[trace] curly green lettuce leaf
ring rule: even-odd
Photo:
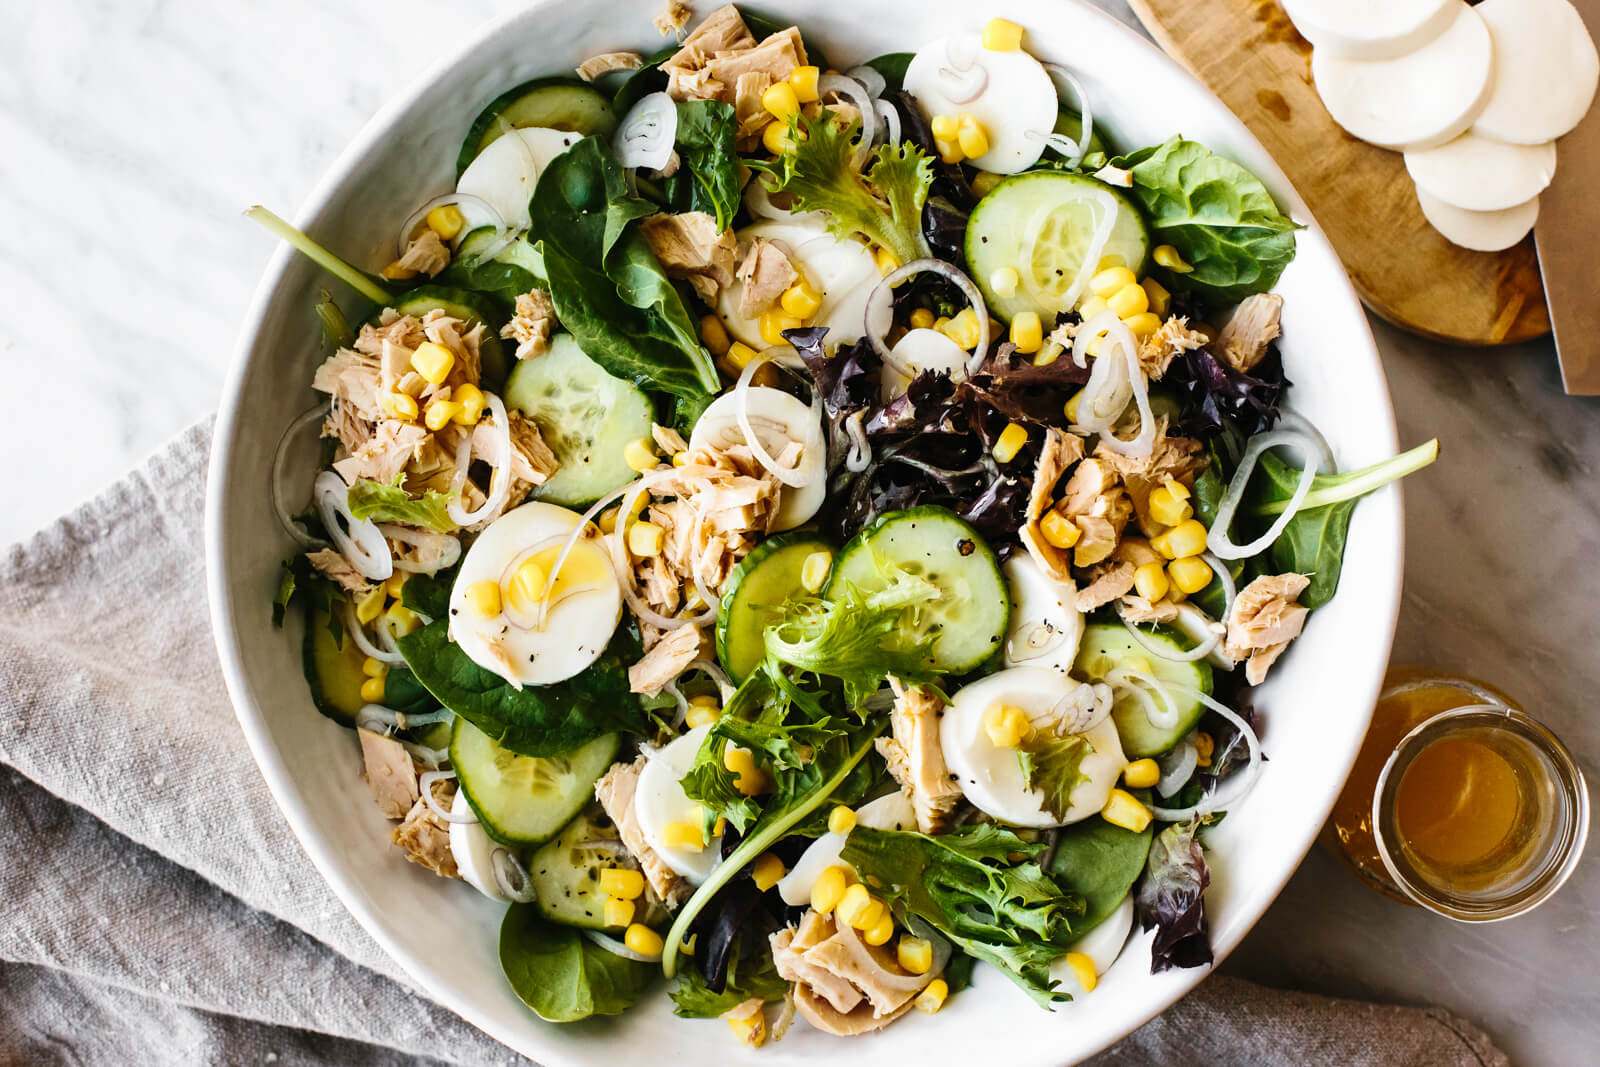
[[[1027,788],[1040,792],[1044,796],[1043,807],[1059,822],[1066,822],[1072,790],[1087,777],[1082,772],[1082,761],[1095,750],[1082,734],[1061,736],[1051,733],[1042,733],[1018,748],[1018,758]]]
[[[674,1014],[687,1018],[715,1018],[755,997],[770,1003],[782,1000],[788,991],[789,983],[778,975],[770,952],[762,951],[766,946],[763,939],[755,951],[733,955],[730,960],[725,981],[720,991],[714,991],[697,968],[689,968],[680,973],[676,987],[669,994],[674,1003]]]
[[[390,484],[362,478],[347,490],[347,504],[353,518],[419,526],[441,533],[452,533],[459,527],[448,515],[448,506],[454,495],[429,489],[417,498],[403,489],[404,471]]]
[[[867,594],[851,582],[843,582],[825,599],[814,597],[796,598],[785,605],[783,618],[768,627],[764,639],[769,657],[787,666],[841,680],[846,700],[853,708],[877,691],[891,674],[912,680],[927,676],[932,637],[909,643],[902,639],[905,615],[941,597],[939,586],[886,563],[879,571],[890,576],[888,587]]]

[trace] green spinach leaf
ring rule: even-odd
[[[654,979],[656,968],[651,964],[625,959],[594,945],[573,928],[546,922],[532,904],[511,904],[502,922],[499,941],[499,956],[503,972],[516,995],[541,1018],[553,1022],[574,1022],[597,1015],[618,1015],[638,1001]]]
[[[1047,871],[1063,888],[1084,897],[1086,908],[1083,917],[1072,924],[1072,936],[1074,940],[1082,937],[1106,918],[1121,904],[1144,869],[1154,835],[1154,823],[1138,834],[1116,826],[1097,816],[1062,829]]]
[[[905,73],[915,53],[905,52],[895,52],[881,55],[867,61],[866,65],[877,71],[885,80],[885,92],[900,91],[903,87]]]
[[[486,294],[508,307],[514,305],[517,297],[534,289],[548,287],[542,258],[526,235],[520,236],[491,259],[480,259],[469,251],[473,235],[469,236],[457,258],[434,280],[439,284]]]
[[[742,191],[736,142],[737,124],[732,106],[717,101],[692,100],[678,102],[675,148],[679,157],[679,168],[663,185],[669,203],[675,212],[700,211],[715,217],[719,231],[728,229],[740,208]]]

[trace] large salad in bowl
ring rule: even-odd
[[[328,397],[287,432],[272,477],[278,518],[305,549],[285,564],[276,610],[304,613],[304,667],[317,708],[355,730],[372,794],[408,859],[506,905],[498,952],[509,984],[535,1013],[557,1023],[620,1013],[659,990],[683,1017],[721,1017],[749,1045],[779,1037],[794,1018],[834,1035],[865,1034],[958,996],[978,963],[1001,972],[1042,1006],[1091,993],[1138,927],[1154,931],[1149,968],[1207,964],[1205,834],[1265,773],[1253,690],[1338,586],[1345,532],[1358,498],[1432,461],[1435,442],[1363,470],[1340,472],[1316,428],[1295,413],[1276,347],[1282,302],[1271,290],[1294,254],[1296,226],[1248,170],[1180,136],[1142,148],[1108,139],[1071,71],[1030,55],[1025,28],[1003,19],[838,73],[797,28],[724,6],[693,27],[677,3],[659,21],[671,42],[653,57],[613,51],[503,93],[465,130],[454,191],[420,202],[398,228],[392,262],[370,276],[262,210],[252,212],[350,287],[359,302],[319,302],[328,351],[311,384]],[[295,440],[321,438],[320,468],[295,467]]]

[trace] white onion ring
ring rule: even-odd
[[[861,130],[852,159],[853,169],[860,170],[871,152],[877,130],[877,114],[871,94],[858,82],[851,78],[837,74],[823,74],[818,83],[819,95],[833,94],[845,97],[860,113]]]
[[[1175,795],[1192,777],[1198,765],[1198,751],[1192,739],[1186,736],[1176,748],[1158,758],[1161,774],[1155,787],[1157,795],[1164,799]]]
[[[491,869],[496,887],[504,897],[515,903],[531,903],[537,899],[537,894],[527,872],[507,848],[497,846],[491,854]]]
[[[1119,667],[1107,673],[1104,680],[1114,688],[1134,696],[1140,703],[1151,724],[1160,729],[1169,729],[1176,726],[1179,718],[1179,709],[1165,683],[1152,674],[1125,667]],[[1152,693],[1161,698],[1164,710],[1158,711],[1152,698]]]
[[[866,411],[858,411],[846,417],[843,424],[850,446],[844,465],[847,471],[854,473],[862,473],[870,465],[872,453],[862,423]]]
[[[415,761],[422,763],[432,768],[439,768],[449,761],[449,753],[447,748],[431,748],[411,742],[397,739],[399,744],[410,754]]]
[[[512,627],[523,631],[543,630],[547,622],[549,611],[574,596],[593,591],[603,587],[595,584],[579,586],[564,590],[560,597],[551,597],[559,567],[546,580],[536,613],[531,617],[523,613],[509,596],[502,597],[502,614]],[[514,556],[503,569],[499,581],[501,588],[509,587],[518,569],[528,559],[558,543],[575,545],[583,537],[573,540],[570,534],[552,536],[525,548]],[[581,533],[587,526],[587,522],[580,522],[574,528]],[[565,564],[566,556],[562,555],[558,557],[558,564]]]
[[[768,189],[763,179],[757,174],[745,187],[742,201],[752,217],[787,223],[807,224],[814,221],[819,222],[825,217],[825,213],[819,211],[799,212],[784,209],[773,204],[770,198],[772,190]],[[790,256],[791,266],[802,265],[794,257]]]
[[[461,493],[465,486],[472,457],[474,433],[467,434],[458,447],[455,458],[456,468],[450,486],[453,497],[447,505],[447,514],[459,526],[468,528],[503,507],[509,495],[511,479],[511,446],[509,419],[503,401],[496,393],[484,393],[491,415],[493,455],[489,460],[491,467],[490,485],[483,504],[472,512],[465,511],[461,504]]]
[[[696,659],[689,664],[684,673],[697,670],[707,675],[717,685],[721,699],[724,704],[731,699],[737,688],[725,671],[714,661],[706,659]]]
[[[327,544],[321,539],[315,537],[296,523],[284,505],[280,489],[283,477],[287,453],[292,441],[300,435],[309,424],[322,422],[328,417],[329,409],[326,405],[319,404],[296,417],[285,430],[280,438],[274,453],[269,478],[269,491],[274,512],[282,528],[303,548],[316,548]]]
[[[405,666],[404,657],[397,650],[380,648],[371,641],[356,616],[354,606],[349,600],[344,600],[341,605],[341,618],[348,633],[350,633],[358,648],[367,656],[388,666]]]
[[[478,823],[478,819],[469,806],[466,812],[458,815],[442,807],[433,795],[432,786],[436,781],[456,779],[457,775],[454,770],[430,770],[419,776],[419,790],[424,801],[432,813],[447,823],[463,825]]]
[[[887,83],[884,75],[875,68],[867,64],[862,64],[845,72],[845,76],[859,83],[871,98],[881,98],[887,89]]]
[[[1007,638],[1006,655],[1013,663],[1021,664],[1030,662],[1048,655],[1061,645],[1066,637],[1065,629],[1057,628],[1042,619],[1034,623],[1025,634],[1018,634]],[[1027,655],[1019,655],[1015,647],[1015,640],[1018,635],[1024,637],[1023,643],[1027,651]],[[1046,643],[1038,644],[1035,640],[1041,630],[1051,635]]]
[[[1112,427],[1126,410],[1127,401],[1118,402],[1123,382],[1114,381],[1114,354],[1104,352],[1096,359],[1094,368],[1078,404],[1078,426],[1099,435],[1100,441],[1110,450],[1126,456],[1142,458],[1150,455],[1153,450],[1157,428],[1149,401],[1148,385],[1138,358],[1139,346],[1130,329],[1113,311],[1106,309],[1078,329],[1074,339],[1074,362],[1079,361],[1091,341],[1102,333],[1120,350],[1125,381],[1140,418],[1140,431],[1131,441],[1117,437]],[[1110,406],[1101,407],[1107,399]]]
[[[871,980],[871,989],[897,994],[912,995],[919,992],[942,973],[949,956],[949,947],[943,938],[930,939],[930,945],[944,947],[942,954],[935,946],[934,959],[927,972],[920,974],[898,974],[882,966],[861,941],[858,934],[847,922],[837,921],[835,925],[839,940],[852,960]],[[867,995],[870,1002],[871,991]]]
[[[889,101],[878,99],[872,103],[879,119],[884,123],[884,131],[883,140],[886,144],[899,145],[902,140],[902,132],[901,121],[897,110]]]
[[[470,206],[476,212],[480,212],[489,219],[498,236],[503,237],[508,233],[509,227],[497,209],[487,201],[475,195],[452,192],[431,199],[415,210],[402,225],[397,242],[397,256],[403,256],[408,248],[413,235],[427,215],[437,207],[459,204]],[[479,255],[478,260],[492,258],[492,255]],[[465,237],[465,231],[459,237]]]
[[[909,377],[916,376],[900,366],[873,327],[875,309],[881,305],[885,296],[892,300],[893,289],[902,282],[920,273],[927,272],[937,273],[957,285],[968,299],[979,323],[980,338],[967,367],[968,374],[974,373],[986,357],[991,337],[988,311],[981,293],[968,275],[950,264],[936,258],[923,258],[903,265],[882,278],[873,289],[866,302],[863,321],[864,334],[875,354],[887,365]]]
[[[1212,552],[1201,553],[1201,558],[1207,562],[1211,567],[1218,580],[1222,583],[1225,599],[1221,618],[1218,622],[1225,622],[1226,618],[1237,595],[1237,590],[1235,580],[1227,566]]]
[[[811,484],[815,475],[802,473],[799,458],[793,467],[782,466],[768,452],[754,429],[748,410],[748,394],[754,374],[766,363],[773,362],[791,369],[803,369],[803,363],[791,348],[787,353],[782,347],[774,346],[759,353],[744,366],[733,389],[735,418],[747,446],[758,463],[784,485],[793,488],[803,488]],[[822,450],[825,446],[821,438],[821,394],[813,388],[812,411],[814,418],[807,428],[807,439],[802,444],[803,449]]]
[[[1207,548],[1223,561],[1253,557],[1272,545],[1282,533],[1299,509],[1319,472],[1320,460],[1316,443],[1306,434],[1293,430],[1275,430],[1257,435],[1249,440],[1239,464],[1219,505],[1215,519],[1207,537]],[[1293,447],[1300,452],[1305,465],[1295,490],[1284,510],[1262,536],[1242,547],[1231,540],[1229,530],[1250,478],[1261,456],[1266,450],[1281,445]]]
[[[1062,152],[1073,166],[1080,164],[1087,154],[1092,135],[1093,123],[1093,115],[1090,100],[1078,79],[1062,65],[1049,62],[1042,63],[1049,75],[1060,77],[1070,88],[1080,114],[1081,126],[1079,139],[1073,147],[1073,153]],[[1050,144],[1050,137],[1045,140]]]
[[[1119,617],[1131,636],[1148,653],[1164,660],[1179,663],[1192,662],[1208,656],[1222,640],[1222,634],[1212,629],[1209,637],[1194,648],[1176,654],[1155,644],[1140,630],[1138,625],[1128,619],[1126,608],[1119,602],[1117,609]]]
[[[659,956],[651,956],[635,951],[622,942],[600,931],[586,928],[581,931],[586,938],[609,953],[635,962],[646,963],[659,963]]]
[[[1114,228],[1119,208],[1117,198],[1107,190],[1095,188],[1088,191],[1101,211],[1077,274],[1065,293],[1059,299],[1059,307],[1072,308],[1095,273]],[[1021,273],[1023,284],[1035,298],[1042,300],[1040,287],[1032,270],[1039,236],[1043,230],[1044,219],[1051,209],[1046,207],[1036,214],[1028,226],[1028,234],[1021,251],[1021,261],[1025,268]]]
[[[676,709],[670,724],[675,730],[685,724],[690,707],[689,702],[672,680],[661,686],[661,692],[665,693],[672,697],[675,703]]]
[[[1244,798],[1253,788],[1259,775],[1263,757],[1259,740],[1250,726],[1231,709],[1203,693],[1195,693],[1196,697],[1209,708],[1229,721],[1244,738],[1249,750],[1249,763],[1232,781],[1234,787],[1225,795],[1213,794],[1203,797],[1195,805],[1185,809],[1170,809],[1154,806],[1149,809],[1156,819],[1166,822],[1182,822],[1196,815],[1201,815],[1226,808]]]
[[[383,581],[392,576],[394,568],[390,547],[376,524],[368,519],[357,519],[351,514],[348,504],[349,486],[338,473],[330,470],[321,472],[313,483],[313,495],[324,525],[336,549],[359,574],[372,581]],[[342,518],[346,523],[343,527],[338,520]]]
[[[455,714],[447,709],[415,715],[409,715],[380,704],[366,704],[356,713],[356,727],[375,732],[384,732],[432,725],[451,721]]]
[[[664,92],[655,92],[640,98],[622,118],[613,137],[613,144],[618,161],[625,167],[658,171],[666,168],[672,156],[677,126],[676,103]]]
[[[1280,409],[1279,421],[1285,428],[1298,431],[1306,435],[1316,445],[1321,465],[1318,473],[1335,474],[1338,470],[1331,448],[1326,439],[1313,423],[1297,412],[1287,409]]]
[[[434,553],[415,560],[396,558],[392,562],[395,570],[410,573],[419,573],[431,575],[452,566],[461,558],[461,546],[459,540],[452,535],[392,524],[379,524],[378,528],[388,540],[400,542],[421,550],[433,549]]]

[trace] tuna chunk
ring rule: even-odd
[[[598,54],[586,60],[576,68],[576,72],[585,82],[592,82],[605,75],[613,72],[638,70],[643,64],[643,58],[638,53],[629,51],[617,51]]]
[[[704,212],[660,213],[643,218],[639,230],[670,277],[687,280],[708,306],[714,306],[721,289],[732,284],[735,276],[737,242],[731,230],[718,232],[716,219]]]
[[[418,864],[445,878],[461,878],[449,844],[449,825],[429,805],[419,798],[406,815],[403,823],[392,832],[392,840],[405,851],[407,860]],[[453,780],[440,780],[432,783],[433,797],[442,809],[448,810],[453,802],[457,786]]]
[[[306,555],[308,562],[321,574],[345,590],[354,594],[357,600],[371,591],[371,586],[367,579],[356,570],[341,553],[332,549],[320,549]]]
[[[1112,564],[1100,564],[1091,569],[1091,579],[1088,585],[1077,593],[1075,606],[1079,612],[1089,613],[1130,592],[1134,586],[1135,566],[1131,563],[1123,562]]]
[[[643,834],[633,809],[633,802],[640,774],[646,762],[644,757],[640,757],[631,764],[617,763],[596,783],[595,794],[606,814],[616,825],[623,843],[638,862],[652,890],[670,908],[675,908],[686,900],[690,891],[690,885],[674,872],[651,847]]]
[[[704,643],[702,631],[698,627],[685,625],[668,632],[653,644],[640,661],[628,668],[630,688],[633,692],[651,696],[658,694],[665,685],[677,679],[693,660],[701,657]]]
[[[902,1016],[913,1005],[916,991],[888,988],[882,975],[905,976],[891,949],[866,945],[854,931],[840,929],[833,918],[808,909],[797,926],[782,929],[769,938],[778,975],[790,981],[798,1012],[813,1025],[832,1035],[848,1036],[880,1029]]]
[[[1248,372],[1264,358],[1272,341],[1281,334],[1280,317],[1283,301],[1282,297],[1274,294],[1257,294],[1248,297],[1240,303],[1211,345],[1212,352],[1237,371]]]
[[[542,289],[535,289],[517,297],[513,316],[501,330],[501,337],[517,341],[516,357],[520,360],[538,357],[548,352],[551,329],[558,324],[553,303],[548,292]]]
[[[386,818],[403,819],[417,802],[420,795],[417,775],[410,755],[399,741],[366,729],[358,729],[367,782],[375,802]]]
[[[1019,532],[1019,537],[1030,555],[1053,580],[1069,585],[1073,582],[1067,553],[1044,540],[1039,521],[1048,509],[1056,487],[1065,471],[1084,456],[1082,439],[1053,428],[1047,429],[1040,457],[1036,464],[1027,515],[1028,520]]]
[[[1221,651],[1235,661],[1247,659],[1246,678],[1251,685],[1261,684],[1271,666],[1302,629],[1309,610],[1298,604],[1297,599],[1310,582],[1305,576],[1295,573],[1257,577],[1239,592],[1226,616],[1227,634]]]
[[[940,742],[940,718],[943,701],[931,686],[918,685],[905,688],[897,678],[891,677],[890,683],[896,698],[891,713],[892,738],[878,738],[875,743],[891,774],[911,798],[918,830],[926,834],[938,833],[948,828],[955,808],[963,795],[945,763]]]
[[[769,241],[758,237],[752,243],[735,276],[744,285],[740,293],[740,315],[748,319],[757,317],[774,306],[785,291],[800,277],[783,251]]]

